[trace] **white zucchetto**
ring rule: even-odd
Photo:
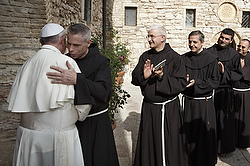
[[[42,28],[41,32],[40,37],[48,37],[57,35],[63,31],[64,31],[64,28],[58,24],[54,23],[49,23],[47,24]]]

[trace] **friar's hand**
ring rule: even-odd
[[[155,76],[159,77],[157,78],[162,78],[163,74],[163,68],[161,65],[158,70],[155,70],[155,68],[153,68],[154,77]]]
[[[51,83],[54,84],[59,84],[72,85],[76,84],[77,75],[75,70],[74,69],[67,60],[66,63],[66,64],[68,68],[68,70],[57,66],[50,66],[50,68],[55,70],[59,72],[47,72],[46,74],[49,79],[52,79]]]
[[[245,63],[244,59],[241,58],[240,61],[242,69],[245,65]]]
[[[191,80],[190,80],[189,84],[186,86],[187,88],[193,86],[195,84],[195,80],[193,79]]]
[[[224,65],[219,61],[218,63],[219,67],[219,71],[223,74],[224,74]]]
[[[144,74],[144,78],[146,79],[150,77],[152,74],[153,66],[154,65],[150,63],[152,62],[148,59],[147,59],[144,65],[144,71],[143,69]]]

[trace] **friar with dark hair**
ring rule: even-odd
[[[215,110],[212,98],[213,90],[219,86],[219,78],[218,57],[211,53],[207,50],[203,48],[204,42],[204,36],[202,32],[198,30],[199,31],[193,31],[188,35],[189,47],[191,51],[188,52],[183,55],[182,58],[186,68],[188,85],[183,93],[184,121],[184,126],[190,159],[190,166],[213,166],[217,163],[216,128],[216,119]]]
[[[220,71],[220,83],[219,87],[215,90],[214,97],[214,101],[216,113],[217,123],[217,134],[218,152],[221,156],[225,156],[226,154],[234,151],[236,142],[235,139],[235,115],[233,110],[233,106],[232,87],[233,83],[241,79],[242,78],[240,62],[240,57],[236,50],[231,47],[233,40],[234,34],[235,34],[233,30],[229,28],[225,28],[220,34],[217,43],[208,49],[211,53],[219,57],[219,61],[218,63]]]

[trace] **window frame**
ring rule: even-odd
[[[242,17],[241,24],[241,28],[250,28],[250,11],[242,11]],[[243,26],[243,17],[246,15],[248,15],[248,26],[246,27],[247,26]],[[244,14],[245,13],[247,14]]]
[[[87,23],[91,23],[92,19],[92,0],[81,0],[81,9],[82,17]]]
[[[196,23],[197,19],[196,16],[197,18],[197,10],[193,8],[186,8],[185,11],[185,20],[184,21],[185,27],[192,28],[192,27],[196,27]],[[193,11],[193,16],[194,20],[193,21],[193,25],[191,26],[187,26],[187,16],[188,10]]]
[[[124,11],[125,9],[125,16],[124,20],[125,18],[124,25],[127,26],[137,26],[137,9],[139,8],[132,6],[125,6]],[[131,25],[133,24],[128,24],[127,19],[127,10],[130,9],[135,9],[135,14],[134,17],[135,15],[134,21],[135,19],[135,24]]]

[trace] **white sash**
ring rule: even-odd
[[[91,117],[99,115],[109,110],[108,109],[108,108],[104,110],[99,112],[88,115],[87,117]]]

